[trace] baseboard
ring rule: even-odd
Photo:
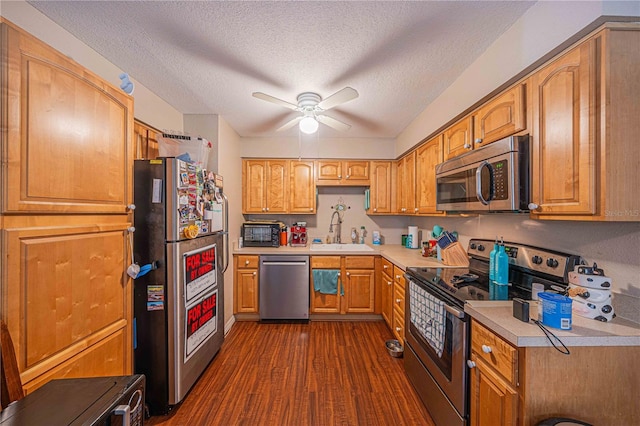
[[[235,316],[232,315],[229,320],[225,323],[224,330],[224,335],[226,336],[236,321]]]

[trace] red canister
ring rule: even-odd
[[[281,230],[280,235],[280,246],[286,246],[287,244],[287,234],[286,230]]]

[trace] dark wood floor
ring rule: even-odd
[[[185,399],[169,416],[153,416],[147,424],[152,425],[411,425],[435,425],[432,421],[404,373],[403,360],[389,356],[383,343],[393,337],[384,322],[327,322],[313,321],[308,324],[264,324],[253,322],[241,322],[234,324],[217,356]]]

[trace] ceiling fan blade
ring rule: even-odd
[[[328,116],[324,115],[317,115],[316,118],[318,121],[336,130],[344,132],[348,131],[351,127],[351,126],[338,120]]]
[[[330,109],[341,104],[345,103],[358,97],[359,96],[358,92],[354,89],[350,87],[345,87],[322,101],[318,105],[321,109],[326,110]]]
[[[286,123],[275,131],[283,131],[293,127],[294,126],[301,121],[304,117],[305,116],[300,116],[293,119]]]
[[[297,110],[298,106],[294,104],[288,102],[274,97],[270,95],[265,94],[261,92],[254,92],[252,95],[257,98],[260,99],[288,108],[293,110]]]

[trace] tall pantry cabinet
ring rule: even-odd
[[[130,260],[128,239],[132,218],[128,207],[132,200],[133,120],[133,101],[131,97],[3,18],[0,22],[1,39],[0,54],[1,119],[0,230],[0,317],[7,323],[14,343],[22,383],[27,394],[53,378],[123,375],[132,374],[132,281],[125,272]]]

